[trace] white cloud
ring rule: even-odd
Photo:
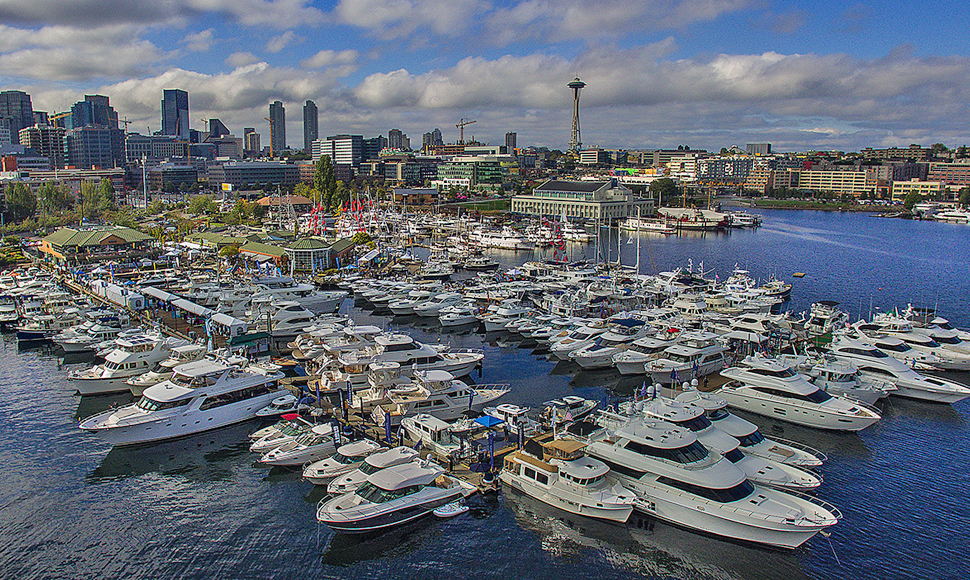
[[[474,23],[484,11],[488,9],[488,4],[472,0],[451,0],[446,5],[437,0],[341,0],[334,11],[337,21],[365,29],[384,38],[393,38],[406,37],[416,33],[421,35],[432,34],[449,37],[458,37]]]
[[[297,36],[292,30],[288,30],[280,35],[272,37],[267,43],[266,48],[267,51],[273,53],[277,53],[283,50],[287,46],[294,43],[302,42],[304,38]]]
[[[210,28],[199,32],[186,35],[180,42],[186,45],[186,48],[191,51],[198,52],[205,52],[209,50],[214,42],[214,30]]]
[[[304,60],[300,63],[302,67],[311,68],[327,68],[335,66],[356,66],[360,54],[355,50],[349,49],[344,51],[323,50]]]
[[[241,24],[270,26],[276,28],[286,28],[296,25],[311,25],[321,23],[324,19],[323,12],[312,6],[311,0],[168,0],[161,2],[154,0],[74,0],[68,3],[57,0],[0,0],[0,20],[7,23],[32,25],[43,24],[57,24],[80,27],[98,27],[108,24],[163,24],[188,23],[205,14],[219,14]]]
[[[235,68],[252,64],[259,62],[261,60],[256,55],[250,52],[233,52],[225,59],[225,63]]]

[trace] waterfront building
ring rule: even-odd
[[[126,180],[126,171],[122,168],[104,168],[100,169],[84,168],[70,168],[51,170],[34,170],[20,164],[21,158],[18,158],[18,168],[28,170],[32,188],[37,187],[42,183],[49,182],[68,185],[75,193],[79,192],[81,182],[90,182],[98,185],[104,177],[110,179],[116,192],[123,192],[128,184]]]
[[[190,121],[188,95],[187,91],[176,89],[164,89],[161,105],[162,114],[161,121],[161,134],[180,137],[185,140],[189,140]]]
[[[494,157],[476,157],[460,156],[439,165],[437,169],[437,182],[446,187],[456,186],[468,188],[475,188],[484,187],[492,189],[499,187],[503,179],[502,169],[498,160]]]
[[[283,248],[270,244],[253,241],[249,241],[239,247],[240,256],[257,264],[261,264],[265,262],[271,262],[277,266],[283,266],[283,258],[288,253]]]
[[[434,205],[438,200],[440,195],[438,189],[434,188],[394,188],[392,196],[393,203],[410,206],[421,205]]]
[[[910,193],[917,193],[924,199],[938,199],[942,198],[945,189],[945,184],[940,181],[922,181],[915,179],[908,181],[899,181],[893,182],[891,190],[891,198],[894,203],[902,203]]]
[[[0,91],[0,125],[7,130],[7,141],[16,144],[20,144],[19,135],[20,130],[34,124],[32,107],[30,95],[22,91],[16,90]]]
[[[308,154],[312,153],[312,143],[319,138],[318,125],[318,108],[312,100],[307,100],[304,105],[303,112],[304,138],[304,152]]]
[[[318,160],[322,155],[329,155],[332,162],[336,165],[343,165],[353,167],[358,167],[363,160],[363,136],[359,135],[337,135],[327,137],[325,141],[318,140],[319,146],[314,143],[313,157],[314,161]]]
[[[606,181],[572,181],[550,180],[535,188],[531,195],[518,195],[513,197],[511,209],[513,213],[536,216],[558,217],[564,214],[569,218],[602,221],[613,221],[637,215],[648,216],[654,215],[654,200],[635,198],[631,190],[614,178]]]
[[[606,165],[611,163],[611,155],[609,151],[598,149],[588,149],[579,152],[579,163],[586,165]]]
[[[157,255],[158,250],[153,248],[155,240],[150,236],[131,228],[118,226],[103,226],[85,229],[62,228],[43,238],[39,249],[45,261],[55,264],[75,265],[85,263],[106,262],[110,260],[129,262],[148,256]]]
[[[271,161],[233,161],[212,164],[208,167],[209,185],[215,189],[220,189],[222,184],[229,183],[234,190],[269,185],[292,186],[300,182],[300,170],[297,165]]]
[[[916,161],[927,161],[931,154],[931,149],[923,148],[917,144],[911,144],[908,148],[895,147],[880,149],[866,148],[860,151],[860,156],[864,159],[869,160],[888,159],[894,159]]]
[[[312,209],[313,203],[310,199],[304,196],[296,195],[268,195],[257,200],[257,203],[262,206],[274,211],[287,204],[292,204],[295,213],[300,214],[308,212]]]
[[[746,145],[746,151],[748,155],[757,156],[764,156],[771,155],[771,143],[750,143]]]
[[[19,141],[25,147],[31,149],[39,156],[45,157],[49,160],[51,167],[60,167],[64,165],[64,143],[65,129],[44,124],[27,127],[20,130]]]
[[[270,143],[275,155],[279,155],[286,147],[285,109],[282,102],[278,100],[269,105],[270,133]]]
[[[939,181],[952,186],[970,186],[970,160],[965,159],[963,163],[954,163],[934,162],[929,164],[928,169],[928,174],[926,178],[929,181]]]
[[[389,146],[387,138],[381,135],[368,139],[363,139],[362,144],[362,161],[373,160],[377,160],[380,156],[380,152]]]
[[[288,261],[296,271],[309,272],[328,269],[330,264],[330,245],[318,238],[310,237],[299,239],[284,248]]]
[[[801,191],[818,192],[831,192],[837,196],[848,195],[859,197],[863,195],[874,195],[877,185],[877,179],[874,173],[869,171],[851,170],[797,170],[797,184],[791,185]]]
[[[759,169],[750,170],[747,178],[744,183],[744,189],[754,191],[761,195],[765,195],[774,188],[774,171],[770,169]]]
[[[754,162],[750,157],[740,156],[732,156],[730,157],[723,157],[700,159],[696,161],[697,173],[697,178],[701,180],[721,182],[729,182],[740,183],[746,180]]]

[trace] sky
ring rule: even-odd
[[[319,110],[320,136],[348,133],[371,137],[399,127],[419,148],[422,134],[440,127],[446,142],[456,142],[460,119],[476,120],[465,132],[483,143],[503,144],[506,131],[516,131],[519,145],[565,149],[570,137],[572,94],[566,83],[579,76],[587,85],[580,98],[583,147],[636,149],[688,147],[713,150],[753,142],[771,142],[775,151],[844,150],[941,142],[952,147],[970,143],[970,3],[951,0],[929,3],[886,0],[881,2],[738,0],[382,0],[72,0],[0,0],[0,90],[18,89],[30,93],[35,111],[63,112],[86,94],[105,94],[131,131],[159,130],[162,89],[187,89],[193,128],[204,130],[202,119],[219,118],[239,137],[244,127],[256,127],[268,145],[268,104],[276,99],[285,103],[287,145],[303,148],[302,103],[313,99]]]

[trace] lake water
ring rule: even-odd
[[[187,439],[136,449],[114,449],[76,428],[77,419],[131,398],[123,396],[82,399],[66,388],[66,373],[87,363],[63,361],[46,349],[19,351],[14,336],[6,334],[0,350],[0,578],[553,578],[961,578],[970,573],[966,539],[970,518],[963,479],[968,456],[970,403],[943,406],[893,399],[883,405],[884,420],[859,434],[828,434],[750,416],[767,433],[801,441],[828,453],[818,496],[837,505],[845,516],[828,539],[818,536],[791,553],[738,545],[635,516],[624,526],[566,515],[517,493],[473,499],[471,513],[446,521],[427,520],[369,539],[335,536],[313,518],[322,492],[299,478],[299,473],[259,468],[247,448],[246,435],[258,425],[249,423]],[[790,307],[799,312],[818,299],[838,299],[854,317],[910,303],[935,306],[956,325],[970,327],[968,226],[878,219],[856,214],[763,211],[767,221],[761,229],[720,234],[640,238],[640,263],[645,274],[701,262],[725,279],[737,263],[757,277],[772,275],[795,283]],[[640,383],[611,372],[581,372],[563,363],[557,364],[505,337],[443,332],[416,319],[388,319],[357,312],[358,319],[408,331],[420,339],[441,340],[457,347],[485,348],[486,360],[479,382],[509,382],[513,388],[506,402],[536,406],[548,399],[572,393],[600,400],[607,389],[626,395]],[[623,235],[619,245],[624,264],[636,262],[636,244]],[[510,266],[526,256],[499,253],[498,258]],[[593,253],[591,247],[576,246],[574,258]],[[970,378],[963,372],[952,376],[967,383]]]

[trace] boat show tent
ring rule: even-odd
[[[246,333],[249,327],[248,323],[244,321],[225,314],[216,312],[211,317],[212,322],[219,325],[227,330],[226,335],[230,337],[235,337]]]
[[[216,313],[216,312],[210,309],[194,303],[188,300],[180,298],[171,302],[172,305],[185,311],[198,316],[207,317]]]
[[[167,303],[171,303],[174,301],[179,299],[179,296],[157,288],[149,286],[141,288],[142,293],[155,299]]]

